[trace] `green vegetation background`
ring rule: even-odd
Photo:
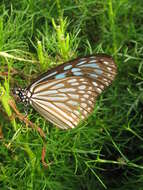
[[[67,0],[46,1],[38,0],[15,0],[11,1],[7,0],[1,0],[0,5],[0,112],[0,189],[5,190],[69,190],[98,190],[107,189],[114,190],[143,189],[143,78],[143,12],[143,0],[75,0],[71,1]],[[42,128],[46,135],[46,149],[47,149],[45,161],[49,164],[48,168],[44,168],[41,162],[41,152],[43,145],[43,140],[37,132],[25,126],[24,122],[11,116],[13,112],[8,103],[10,97],[10,89],[16,86],[25,87],[35,78],[41,73],[58,64],[76,57],[95,53],[105,53],[113,56],[116,62],[118,69],[118,73],[116,78],[112,85],[99,97],[93,113],[85,123],[73,130],[64,131],[56,128],[46,121],[37,113],[31,108],[29,108],[28,115],[29,120]],[[24,108],[22,104],[17,104],[19,111],[24,114]]]

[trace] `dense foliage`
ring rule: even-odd
[[[15,0],[11,1],[5,0],[0,1],[0,189],[5,190],[31,190],[59,190],[82,189],[80,190],[108,189],[112,190],[143,189],[143,114],[143,62],[142,58],[143,52],[143,1],[139,0],[75,0],[71,1],[65,0],[48,1],[35,0]],[[46,160],[48,167],[44,168],[41,162],[41,152],[44,142],[40,135],[36,131],[31,128],[26,126],[22,120],[18,119],[9,105],[9,101],[12,97],[11,93],[11,89],[16,86],[25,87],[35,78],[41,73],[58,64],[76,57],[96,53],[105,53],[113,56],[116,62],[118,69],[118,73],[116,78],[112,85],[99,97],[95,107],[94,112],[85,123],[73,130],[64,131],[56,128],[46,121],[30,107],[28,111],[28,119],[43,129],[46,135]],[[21,104],[17,104],[19,111],[24,114],[24,106]]]

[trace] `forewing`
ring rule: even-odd
[[[114,78],[116,74],[116,66],[112,57],[105,55],[100,54],[94,56],[94,55],[86,57],[78,58],[74,60],[72,60],[56,67],[50,70],[43,74],[39,77],[27,88],[28,90],[32,87],[33,87],[39,83],[46,82],[47,80],[58,79],[63,79],[67,77],[76,76],[89,78],[92,80],[97,82],[98,81],[101,85],[106,86],[107,86],[111,83]]]
[[[36,85],[30,89],[32,91],[32,95],[30,99],[31,105],[44,117],[59,127],[64,129],[76,127],[80,121],[81,120],[85,119],[92,111],[93,110],[96,98],[100,92],[95,87],[90,80],[90,79],[73,76],[74,77],[70,77],[63,79],[55,79],[40,83]]]

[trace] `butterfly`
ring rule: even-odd
[[[79,58],[69,61],[58,66],[50,70],[43,74],[39,77],[31,84],[25,89],[17,88],[14,89],[14,93],[25,105],[29,104],[47,120],[48,120],[60,128],[65,129],[71,128],[75,128],[79,123],[81,121],[88,117],[92,112],[94,108],[94,105],[99,94],[112,82],[115,77],[117,72],[117,68],[115,63],[112,57],[107,55],[97,54],[98,55],[93,55]]]

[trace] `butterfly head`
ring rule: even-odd
[[[28,94],[28,91],[26,89],[18,88],[14,88],[13,91],[13,93],[16,97],[18,99],[26,105],[29,104],[29,98],[27,94]]]

